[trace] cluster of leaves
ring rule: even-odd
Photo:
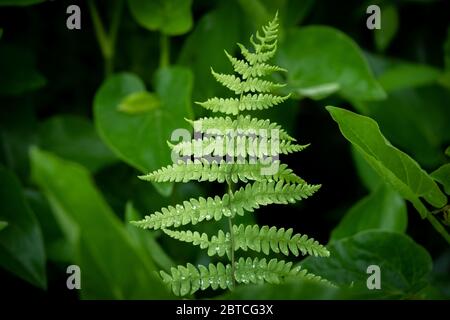
[[[242,214],[259,208],[258,198],[250,197],[264,190],[281,188],[280,182],[257,181],[232,193],[248,200],[234,218],[235,250],[282,256],[306,254],[321,255],[321,248],[294,233],[306,233],[328,241],[329,258],[312,257],[284,264],[263,258],[235,259],[235,278],[250,282],[220,297],[229,299],[254,298],[448,298],[450,294],[448,234],[450,219],[448,200],[450,192],[450,109],[450,40],[445,1],[376,1],[383,13],[383,29],[375,31],[364,29],[365,7],[356,1],[344,1],[337,8],[333,1],[256,0],[252,1],[141,1],[137,0],[89,1],[82,6],[82,32],[66,30],[62,15],[71,1],[0,0],[0,181],[0,274],[3,291],[21,285],[27,293],[28,283],[43,289],[50,287],[58,292],[68,264],[78,264],[83,271],[80,298],[145,299],[174,297],[154,271],[163,270],[167,274],[229,275],[226,225],[211,205],[216,201],[230,201],[229,195],[211,196],[219,191],[214,184],[174,183],[184,177],[150,185],[133,177],[168,166],[171,162],[167,141],[174,129],[195,127],[196,121],[223,129],[238,123],[241,128],[263,127],[280,128],[286,154],[303,149],[294,142],[299,136],[314,143],[305,157],[289,156],[289,167],[318,178],[324,186],[317,196],[298,205],[283,206],[283,214],[273,214],[275,207],[261,207],[258,215]],[[215,76],[239,92],[243,79],[260,77],[267,66],[248,69],[235,56],[235,43],[242,42],[250,32],[270,19],[278,10],[280,18],[280,41],[274,59],[279,67],[265,81],[287,83],[284,87],[270,87],[279,94],[278,101],[272,100],[265,93],[246,95],[246,99],[208,100],[225,94],[224,88],[211,80],[210,67],[214,67]],[[201,213],[190,231],[167,220],[157,222],[163,232],[138,230],[128,222],[142,219],[142,212],[178,210],[174,203],[209,206],[211,217]],[[381,266],[383,289],[370,291],[366,289],[367,265]],[[269,273],[251,279],[253,264],[268,270],[288,270],[301,276],[285,278]],[[282,165],[278,181],[290,176],[293,194],[300,194],[303,181]],[[222,175],[217,164],[217,181],[256,180],[255,171],[233,176]],[[223,48],[238,73],[242,71],[241,81],[216,74],[230,70]],[[433,20],[404,20],[404,13],[430,11]],[[201,280],[180,284],[177,293],[192,292],[203,287]],[[331,286],[303,276],[304,268],[336,285]],[[215,277],[210,283],[213,288],[228,288],[227,277]],[[224,117],[210,116],[226,101]],[[293,229],[258,227],[261,221]],[[251,110],[260,121],[237,113]],[[190,150],[189,142],[172,150]],[[251,109],[268,107],[270,101],[281,105],[277,108]],[[198,267],[194,272],[193,266],[212,264],[216,269]],[[191,241],[198,248],[171,240]],[[190,101],[206,101],[201,109]],[[244,50],[241,54],[251,62],[252,56]],[[175,267],[191,260],[192,266]],[[273,198],[270,203],[289,202]],[[214,296],[209,291],[198,295]]]

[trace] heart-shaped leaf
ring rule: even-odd
[[[152,31],[159,30],[163,33],[169,35],[180,35],[189,31],[192,27],[193,21],[191,11],[192,0],[129,0],[128,2],[131,13],[137,22],[142,26]]]
[[[145,113],[131,114],[119,111],[118,107],[129,94],[145,93],[145,87],[143,83],[137,76],[127,73],[119,74],[111,77],[99,88],[94,100],[94,112],[96,127],[102,138],[118,156],[126,162],[144,173],[158,169],[171,163],[171,152],[166,142],[170,140],[172,132],[179,128],[189,128],[184,118],[192,117],[191,104],[192,75],[189,70],[181,67],[171,67],[159,70],[156,74],[155,81],[155,91],[160,102],[160,107],[149,110]],[[154,184],[158,191],[165,195],[171,194],[172,184],[166,184]]]
[[[280,45],[276,59],[277,64],[288,70],[287,77],[288,89],[298,93],[301,98],[301,91],[307,88],[310,93],[314,93],[313,88],[330,88],[331,83],[334,90],[329,90],[328,95],[336,90],[346,98],[357,100],[376,100],[385,98],[385,94],[382,88],[375,79],[359,48],[353,40],[343,33],[330,27],[322,26],[309,26],[288,31],[283,41]],[[318,96],[309,93],[308,97],[322,98],[326,96],[322,90],[317,90]]]
[[[219,8],[211,11],[200,18],[193,31],[187,38],[184,45],[181,50],[178,63],[190,67],[195,75],[195,82],[193,96],[196,101],[203,101],[214,96],[218,96],[225,91],[222,86],[215,81],[210,72],[210,67],[212,66],[221,72],[231,71],[232,69],[228,60],[227,60],[223,50],[233,53],[237,48],[236,44],[239,40],[239,30],[240,23],[239,18],[236,14],[237,7],[233,1],[220,2]]]
[[[435,180],[443,185],[446,193],[450,196],[450,163],[448,163],[435,170],[431,175],[434,180]]]
[[[383,231],[364,231],[353,236],[336,241],[327,246],[330,251],[330,257],[326,259],[311,257],[304,260],[301,265],[309,271],[325,278],[342,287],[350,286],[363,297],[390,298],[413,298],[427,285],[432,267],[432,260],[427,251],[407,236],[399,233]],[[373,284],[370,275],[377,276],[373,270],[379,268],[379,280],[380,289],[369,290],[367,283]]]

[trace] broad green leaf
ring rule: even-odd
[[[343,299],[351,297],[345,290],[312,280],[297,278],[291,278],[280,284],[275,285],[271,284],[251,285],[239,286],[234,290],[219,297],[219,299],[228,300],[330,300]]]
[[[189,31],[192,27],[193,21],[191,11],[192,0],[128,0],[128,4],[132,15],[137,22],[142,26],[150,30],[159,30],[163,33],[169,35],[180,35]]]
[[[42,231],[46,255],[47,259],[55,262],[69,264],[73,259],[75,252],[74,245],[66,237],[65,233],[70,234],[78,231],[74,225],[72,230],[68,229],[73,226],[67,224],[65,226],[65,232],[62,229],[54,214],[50,205],[44,195],[40,192],[36,190],[26,189],[25,194],[26,199],[36,216]]]
[[[359,115],[350,111],[334,107],[328,106],[327,109],[330,113],[333,119],[337,122],[342,133],[346,139],[350,141],[355,148],[381,177],[406,199],[412,202],[423,218],[427,217],[428,211],[419,198],[423,197],[429,203],[435,207],[439,208],[445,205],[447,199],[433,180],[412,158],[390,144],[380,131],[377,123],[373,120],[367,117]]]
[[[442,152],[442,146],[450,140],[450,130],[448,130],[448,119],[450,119],[450,91],[437,86],[428,86],[419,88],[392,91],[384,102],[365,102],[362,109],[365,115],[369,116],[377,122],[385,136],[396,146],[400,148],[409,154],[422,165],[427,168],[435,168],[444,162],[445,158]]]
[[[41,3],[45,1],[46,0],[0,0],[0,6],[26,6]]]
[[[192,75],[189,70],[179,67],[171,67],[157,71],[155,79],[155,91],[162,103],[159,108],[140,114],[128,114],[118,110],[118,106],[124,98],[133,93],[146,92],[143,82],[133,74],[123,73],[114,76],[105,81],[96,94],[94,101],[94,113],[96,127],[102,138],[117,155],[126,162],[144,173],[158,169],[171,163],[171,153],[166,142],[171,139],[171,135],[174,130],[180,128],[189,128],[184,118],[192,117],[191,106]],[[173,184],[153,184],[164,195],[170,194]]]
[[[350,237],[335,241],[326,247],[330,250],[330,257],[326,259],[321,259],[309,257],[300,264],[309,271],[341,286],[345,287],[350,286],[359,293],[361,297],[366,297],[398,299],[415,298],[421,289],[427,285],[432,267],[432,261],[428,252],[421,246],[417,244],[409,237],[399,233],[383,231],[364,231]],[[371,264],[380,267],[381,285],[381,290],[369,290],[366,285],[370,274],[366,271]]]
[[[310,26],[289,30],[279,48],[278,53],[275,59],[277,64],[288,70],[287,77],[288,89],[300,95],[300,90],[307,88],[311,91],[315,87],[321,88],[325,85],[333,84],[334,88],[339,88],[339,93],[346,98],[357,100],[376,100],[385,98],[385,94],[382,88],[375,79],[369,67],[356,43],[343,33],[330,27],[322,26]],[[319,91],[322,98],[324,93]]]
[[[379,186],[382,182],[381,178],[359,152],[352,146],[351,148],[353,160],[360,179],[364,186],[370,191],[375,191]]]
[[[140,92],[132,93],[124,98],[120,103],[117,109],[122,112],[132,114],[138,114],[153,110],[159,108],[160,104],[159,98],[156,94],[144,91]]]
[[[138,228],[130,224],[130,221],[137,221],[143,218],[136,210],[131,202],[128,202],[126,206],[125,217],[125,222],[127,231],[132,239],[137,242],[137,247],[143,250],[143,254],[146,255],[158,265],[158,267],[163,269],[167,272],[175,265],[171,258],[169,257],[157,242],[155,238],[155,232]]]
[[[447,147],[446,151],[445,149],[445,154],[450,157],[450,145],[449,147]]]
[[[397,32],[399,23],[399,17],[397,9],[394,5],[390,5],[381,7],[381,29],[375,29],[374,34],[375,44],[377,49],[382,52],[385,51],[395,36]]]
[[[267,7],[263,1],[259,0],[237,0],[237,4],[238,3],[245,14],[253,23],[255,27],[259,27],[266,24],[272,18],[276,11],[271,12],[271,10]],[[271,2],[277,2],[276,0]]]
[[[221,2],[219,8],[213,10],[202,16],[196,24],[194,31],[188,36],[181,50],[178,63],[190,67],[195,75],[195,79],[193,97],[196,101],[202,101],[215,96],[220,96],[220,93],[226,92],[222,86],[215,81],[210,71],[210,67],[213,65],[215,70],[222,72],[232,71],[232,68],[224,53],[224,49],[231,54],[238,48],[236,44],[239,40],[240,21],[236,12],[239,8],[230,0],[225,2]]]
[[[78,248],[77,253],[73,258],[75,263],[79,265],[82,271],[83,278],[81,296],[88,299],[158,299],[170,297],[164,286],[155,273],[156,269],[152,262],[141,254],[140,250],[129,236],[123,224],[111,210],[94,184],[88,171],[77,163],[67,161],[49,153],[33,148],[31,152],[32,176],[35,182],[45,193],[50,202],[58,221],[65,219],[76,226],[77,232],[66,237]]]
[[[315,0],[304,0],[300,1],[294,0],[237,0],[237,2],[246,16],[252,23],[252,29],[257,29],[272,19],[276,12],[278,12],[280,23],[282,27],[290,27],[300,24],[302,21],[310,12],[314,4]],[[281,37],[283,32],[283,28],[280,31]]]
[[[432,178],[443,185],[446,193],[450,196],[450,163],[447,163],[442,166],[436,170],[432,173],[431,174]]]
[[[40,124],[39,131],[39,146],[43,149],[50,151],[66,159],[80,163],[91,171],[95,171],[118,160],[114,155],[104,144],[98,136],[91,122],[81,117],[73,116],[55,116]]]
[[[386,92],[390,92],[401,89],[417,87],[435,83],[441,74],[441,72],[437,69],[428,65],[403,62],[394,64],[378,77],[378,81]]]
[[[0,231],[7,227],[8,226],[8,222],[4,221],[0,221]]]
[[[47,285],[45,266],[45,259],[46,261],[44,246],[41,230],[38,222],[33,212],[26,201],[19,182],[15,176],[9,171],[0,166],[0,201],[2,208],[0,211],[0,220],[8,222],[8,226],[0,232],[0,266],[12,273],[38,287],[45,289]]]
[[[384,90],[389,93],[401,89],[413,88],[436,84],[439,80],[442,74],[442,71],[435,67],[425,64],[417,63],[401,59],[388,57],[368,52],[364,52],[364,55],[369,63],[370,67],[373,71]]]
[[[377,229],[389,231],[405,232],[407,224],[407,214],[406,205],[402,197],[395,191],[385,185],[381,185],[373,192],[359,201],[347,212],[338,225],[332,232],[331,236],[331,240],[335,240],[351,236],[361,231],[372,229]]]
[[[34,56],[31,51],[11,45],[0,43],[0,95],[19,95],[25,92],[32,91],[40,88],[45,85],[46,81],[42,74],[36,69]]]

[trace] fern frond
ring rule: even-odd
[[[288,257],[290,251],[296,256],[300,255],[299,252],[303,255],[309,254],[314,256],[327,257],[329,256],[329,251],[317,241],[305,235],[297,234],[292,235],[294,229],[290,228],[288,229],[272,227],[264,226],[260,228],[258,225],[246,226],[242,224],[238,226],[233,226],[233,232],[235,241],[234,245],[246,251],[248,249],[259,252],[262,252],[267,255],[269,254],[271,250],[276,253],[282,253]]]
[[[229,163],[222,159],[219,163],[215,161],[210,162],[205,159],[190,161],[185,162],[181,161],[177,164],[173,164],[138,178],[143,180],[157,182],[185,182],[193,180],[202,181],[207,181],[211,182],[216,181],[220,183],[227,181],[236,183],[239,181],[246,182],[250,180],[257,181],[267,180],[268,181],[283,181],[297,183],[301,183],[304,181],[296,175],[284,164],[280,164],[280,160],[270,161],[271,165],[278,168],[277,172],[273,174],[264,174],[268,169],[268,165],[260,162],[254,163],[244,161],[233,163]]]
[[[198,127],[203,132],[207,133],[211,130],[222,132],[224,135],[227,131],[236,130],[238,134],[245,133],[251,131],[253,131],[257,133],[263,130],[270,132],[277,129],[280,140],[296,141],[296,139],[290,136],[281,126],[276,123],[272,123],[268,120],[261,120],[248,116],[239,115],[236,120],[229,117],[215,117],[213,118],[205,117],[194,121],[186,119],[193,127],[196,131]]]
[[[290,96],[290,94],[285,96],[278,96],[270,94],[249,94],[243,95],[240,99],[234,98],[211,98],[204,102],[195,102],[199,105],[208,110],[215,112],[220,112],[225,114],[229,114],[236,115],[241,111],[261,110],[270,108],[279,104],[287,100]]]
[[[249,249],[258,252],[262,252],[268,256],[271,250],[276,253],[282,253],[287,256],[292,252],[296,257],[300,253],[304,255],[308,254],[313,256],[328,257],[330,252],[317,241],[305,235],[297,234],[293,235],[293,228],[288,229],[272,227],[264,226],[260,228],[258,225],[244,225],[242,224],[238,226],[233,225],[234,245],[235,251],[241,249],[245,251]],[[206,249],[209,256],[217,255],[222,256],[229,253],[229,249],[231,245],[230,241],[231,237],[229,232],[225,233],[221,230],[210,239],[206,233],[193,232],[189,230],[185,231],[177,231],[166,229],[162,229],[166,234],[175,239],[195,245],[199,245],[201,249]]]
[[[175,154],[182,156],[194,156],[198,157],[213,156],[223,157],[227,155],[233,157],[240,157],[244,158],[251,157],[256,157],[260,159],[268,156],[275,157],[281,154],[288,154],[301,151],[310,145],[300,145],[296,144],[291,141],[275,139],[264,137],[254,137],[242,136],[230,137],[226,135],[224,136],[206,137],[202,139],[196,139],[188,141],[184,141],[175,145],[169,143],[169,146]]]
[[[216,73],[212,68],[211,71],[215,79],[220,83],[237,94],[240,94],[248,92],[271,92],[276,90],[285,86],[285,84],[280,84],[272,82],[267,80],[263,80],[258,78],[249,78],[245,80],[242,80],[234,75],[228,74]]]
[[[159,272],[164,282],[172,291],[176,296],[182,296],[194,293],[199,290],[204,290],[210,287],[215,290],[219,288],[224,289],[231,289],[233,285],[233,271],[230,264],[225,265],[219,262],[217,265],[211,264],[207,267],[200,265],[197,268],[190,263],[185,266],[172,267],[169,274],[163,271]],[[292,262],[286,262],[282,260],[272,259],[268,261],[264,258],[262,259],[240,258],[235,264],[234,273],[234,278],[237,283],[250,284],[261,284],[265,282],[275,284],[282,282],[286,278],[296,276],[319,281],[324,281],[319,277],[310,273],[298,266],[294,268]]]
[[[265,62],[272,58],[275,55],[277,48],[276,42],[275,44],[271,50],[264,52],[253,53],[248,50],[243,44],[238,43],[238,45],[244,58],[247,60],[250,65],[256,65],[256,64]]]
[[[238,59],[232,56],[225,50],[226,57],[227,56],[231,63],[235,72],[239,73],[243,79],[266,76],[274,72],[287,72],[287,70],[278,66],[272,65],[265,63],[257,63],[253,65],[249,65],[246,61]]]
[[[222,196],[193,199],[174,206],[165,207],[139,221],[131,222],[136,226],[146,229],[161,229],[172,238],[192,244],[206,250],[209,256],[228,256],[230,264],[221,263],[195,267],[191,264],[171,268],[170,273],[160,272],[162,279],[176,295],[194,294],[197,290],[234,288],[235,284],[262,283],[266,282],[277,284],[289,277],[301,277],[322,282],[326,281],[286,261],[273,259],[245,258],[234,259],[234,251],[256,251],[267,255],[272,252],[297,255],[329,256],[329,251],[315,240],[305,235],[293,234],[293,229],[253,225],[233,225],[232,218],[271,204],[287,204],[311,197],[321,186],[308,184],[278,159],[280,155],[303,150],[309,145],[300,145],[277,124],[245,116],[238,116],[233,119],[229,117],[203,118],[196,121],[187,120],[192,124],[196,133],[204,133],[203,137],[173,145],[169,143],[173,155],[181,155],[185,159],[140,177],[144,180],[155,182],[171,182],[206,181],[227,182],[228,192]],[[272,93],[285,85],[262,78],[274,72],[287,71],[281,67],[268,64],[268,60],[274,56],[277,49],[278,19],[277,14],[274,19],[249,38],[254,50],[250,50],[239,43],[243,59],[239,59],[225,52],[233,67],[235,74],[224,74],[216,72],[211,68],[212,75],[220,83],[236,93],[238,97],[222,98],[216,97],[197,103],[208,110],[236,116],[242,111],[248,111],[268,109],[285,101],[291,95],[281,96]],[[212,236],[196,231],[173,229],[178,227],[213,220],[218,221],[225,217],[229,218],[231,227],[226,231],[220,230]],[[233,191],[237,182],[253,181]]]
[[[218,196],[205,198],[193,199],[183,202],[183,205],[170,206],[166,208],[162,208],[161,211],[147,216],[143,220],[131,222],[137,226],[146,229],[159,229],[173,227],[190,224],[194,225],[200,222],[214,219],[218,221],[224,216],[233,218],[236,214],[242,216],[247,212],[252,212],[262,206],[273,204],[286,204],[295,202],[309,197],[319,189],[321,185],[310,185],[306,183],[298,184],[293,184],[280,182],[257,182],[242,187],[231,195],[226,194],[221,198]]]

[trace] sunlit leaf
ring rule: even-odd
[[[140,92],[133,93],[125,97],[119,104],[118,109],[119,110],[125,113],[134,114],[138,114],[153,110],[159,108],[160,102],[158,96],[153,93],[144,91]]]
[[[367,117],[359,115],[347,110],[329,106],[327,109],[330,113],[333,119],[337,122],[342,133],[347,140],[349,140],[356,149],[379,175],[406,199],[412,202],[412,203],[424,219],[428,212],[420,199],[422,197],[429,203],[436,207],[442,207],[446,202],[446,197],[433,180],[413,159],[403,152],[391,145],[380,131],[377,123],[373,120]]]

